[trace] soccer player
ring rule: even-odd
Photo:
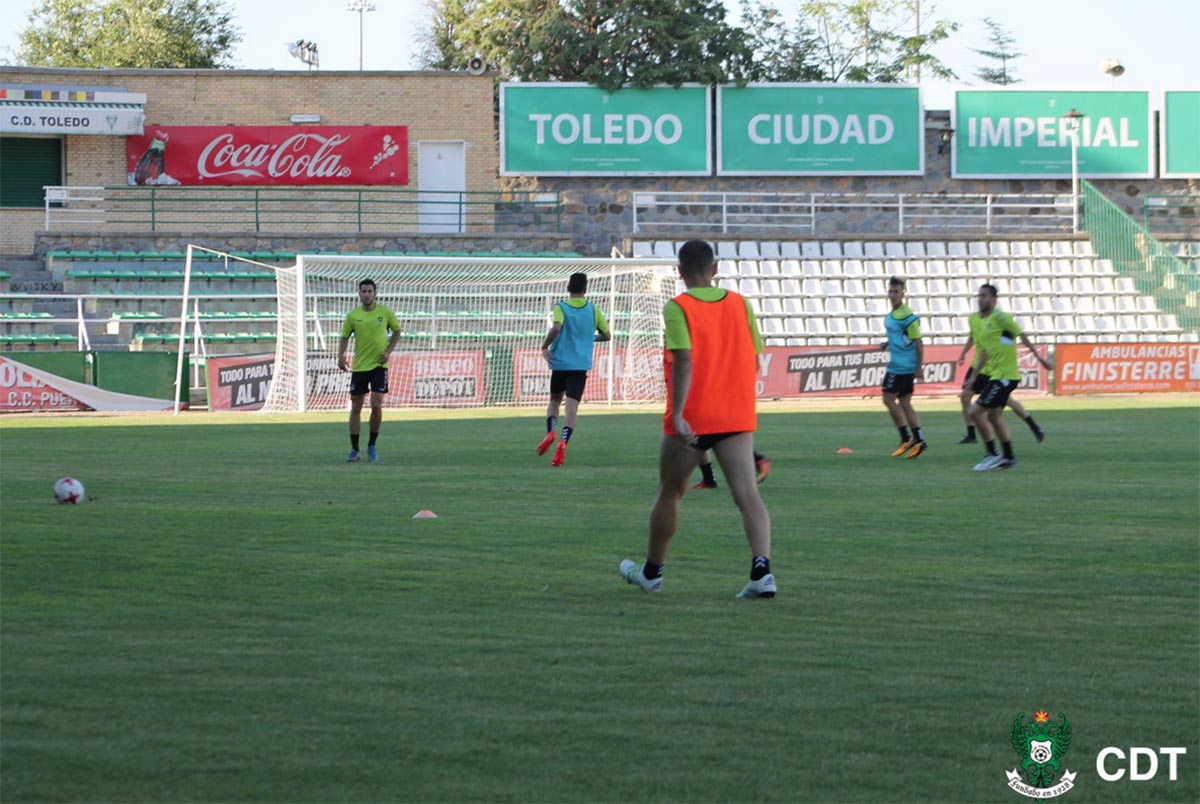
[[[1013,451],[1009,431],[1002,417],[1009,396],[1019,383],[1020,373],[1017,358],[1016,341],[1018,337],[1048,371],[1052,369],[1052,363],[1042,359],[1021,328],[1011,316],[996,307],[997,291],[992,284],[983,284],[977,296],[980,323],[976,345],[983,352],[980,373],[988,376],[989,380],[969,410],[972,419],[985,442],[986,456],[974,467],[975,471],[1013,468],[1018,462]],[[1002,453],[997,452],[995,440],[998,436],[1001,442]]]
[[[587,289],[588,277],[583,273],[575,273],[570,276],[567,287],[569,298],[555,304],[552,313],[553,323],[546,335],[542,345],[542,352],[551,369],[550,394],[546,420],[547,433],[537,448],[537,455],[544,455],[554,441],[557,422],[564,395],[566,399],[566,416],[560,439],[551,461],[553,467],[564,465],[567,446],[576,426],[578,408],[586,386],[588,372],[593,366],[593,343],[611,340],[608,323],[601,311],[585,298]]]
[[[923,348],[918,318],[904,301],[905,280],[893,276],[888,283],[888,299],[892,309],[885,317],[886,342],[880,347],[891,352],[882,386],[882,398],[899,433],[900,443],[891,456],[915,459],[928,449],[922,433],[920,420],[911,403],[916,375],[920,372],[923,359]]]
[[[688,289],[664,306],[666,328],[664,362],[667,387],[667,406],[660,445],[658,494],[650,516],[647,556],[643,564],[627,559],[619,563],[622,578],[647,592],[660,592],[668,545],[678,526],[679,505],[690,477],[707,449],[715,453],[741,514],[752,557],[749,581],[737,598],[770,598],[776,595],[776,583],[770,567],[770,518],[758,492],[754,462],[754,432],[756,428],[756,392],[757,356],[763,346],[749,301],[736,293],[711,286],[716,269],[713,249],[704,241],[691,239],[678,251],[679,273]]]
[[[981,393],[990,378],[982,372],[983,349],[977,347],[975,357],[964,378],[960,398],[964,421],[966,425],[966,434],[957,444],[977,444],[976,428],[969,412],[973,397]],[[978,312],[970,314],[968,321],[970,333],[957,361],[960,366],[973,346],[978,344],[982,337],[983,320]],[[1010,395],[1008,405],[1016,415],[1023,419],[1039,443],[1044,440],[1045,434],[1025,408]],[[987,283],[984,287],[996,290],[993,285]]]
[[[400,325],[394,313],[386,307],[376,302],[376,285],[372,279],[363,279],[358,286],[360,306],[350,311],[345,318],[338,347],[338,366],[343,371],[351,370],[349,428],[351,447],[346,462],[358,462],[360,454],[361,416],[366,394],[371,393],[370,433],[368,448],[369,462],[377,462],[378,456],[376,444],[381,426],[384,397],[388,390],[388,361],[401,335]],[[352,336],[355,343],[352,370],[347,364],[346,351]]]

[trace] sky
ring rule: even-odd
[[[969,49],[988,47],[982,17],[991,16],[1014,35],[1018,49],[1026,54],[1017,61],[1017,74],[1028,88],[1103,89],[1111,84],[1099,65],[1105,57],[1119,57],[1127,72],[1114,85],[1123,89],[1195,88],[1200,85],[1200,68],[1196,68],[1196,35],[1200,28],[1200,2],[1189,0],[943,0],[935,5],[935,17],[959,21],[963,26],[935,52],[960,77],[958,82],[929,81],[923,84],[924,103],[927,109],[949,109],[952,85],[978,85],[973,68],[987,62]],[[345,0],[226,0],[245,36],[233,55],[237,66],[249,69],[297,70],[306,68],[289,54],[285,43],[302,38],[318,43],[321,70],[356,70],[359,62],[359,13],[348,11]],[[425,17],[425,0],[374,0],[375,10],[363,13],[363,67],[367,70],[416,70],[416,36]],[[36,0],[7,0],[4,26],[0,31],[0,60],[13,62],[19,32]],[[777,0],[781,11],[794,12],[798,0]],[[737,0],[725,0],[727,7],[736,10]],[[923,11],[935,0],[922,0]]]

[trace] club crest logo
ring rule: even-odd
[[[1044,799],[1056,797],[1072,789],[1076,774],[1063,767],[1063,758],[1071,743],[1071,727],[1065,715],[1060,712],[1058,723],[1052,720],[1047,712],[1040,710],[1035,713],[1031,722],[1025,723],[1023,711],[1015,718],[1010,735],[1012,746],[1020,761],[1016,768],[1006,772],[1009,788],[1029,798]]]

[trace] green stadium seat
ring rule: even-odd
[[[141,253],[142,252],[126,250],[119,250],[115,252],[117,258],[123,260],[142,260]]]

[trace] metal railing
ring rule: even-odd
[[[1117,271],[1132,278],[1139,292],[1154,297],[1161,311],[1175,316],[1182,327],[1193,332],[1200,331],[1200,276],[1192,272],[1184,262],[1140,224],[1089,182],[1083,181],[1083,226],[1099,256],[1112,262]]]
[[[232,187],[219,188],[118,186],[48,186],[44,188],[45,229],[143,230],[158,231],[198,230],[259,232],[308,230],[369,232],[410,231],[430,234],[468,232],[561,232],[563,206],[560,193],[522,191],[500,192],[464,192],[367,188],[330,188]]]
[[[836,234],[850,231],[899,234],[950,231],[992,233],[1044,231],[1071,232],[1072,207],[1070,194],[936,194],[750,193],[633,192],[633,232],[668,232],[674,230],[700,230],[725,233],[785,231]],[[855,227],[846,227],[852,219]]]

